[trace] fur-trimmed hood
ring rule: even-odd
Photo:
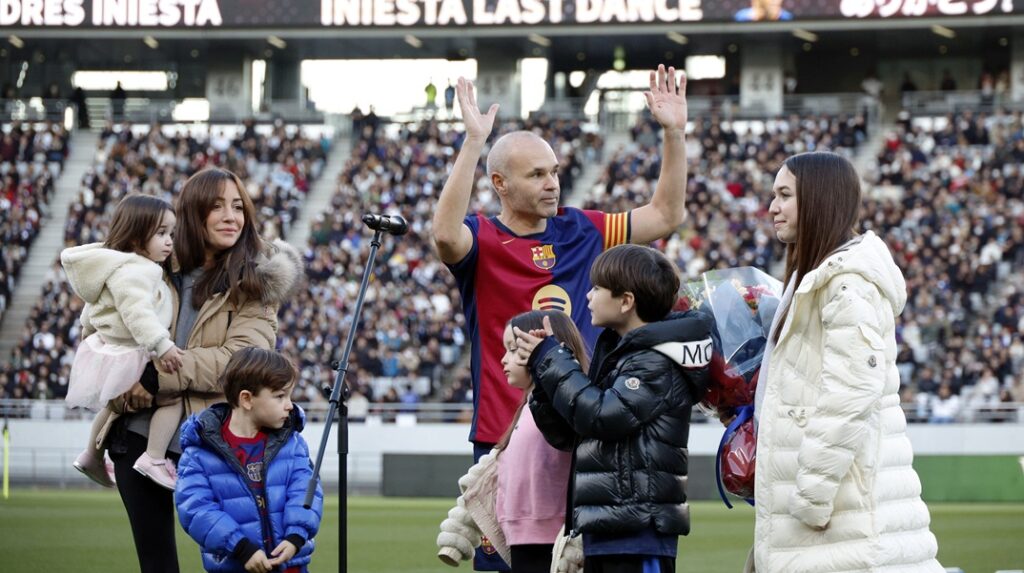
[[[147,283],[154,283],[162,278],[163,270],[158,264],[138,254],[106,248],[103,243],[97,242],[64,249],[59,256],[69,283],[76,293],[87,303],[95,304],[112,276],[123,269],[129,274],[144,276]]]
[[[305,270],[303,261],[299,253],[293,246],[279,239],[265,243],[266,247],[263,254],[257,261],[257,269],[264,286],[264,296],[262,302],[269,304],[279,305],[294,296],[304,285]]]

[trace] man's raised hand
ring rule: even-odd
[[[461,77],[457,80],[456,92],[466,131],[467,137],[485,139],[489,136],[492,130],[496,114],[499,108],[499,104],[492,104],[486,114],[481,114],[476,99],[473,82]]]
[[[681,72],[678,86],[675,79],[676,73],[675,67],[669,67],[666,73],[665,65],[659,65],[657,71],[650,72],[650,91],[644,92],[648,106],[654,117],[665,130],[685,130],[688,112],[685,94],[686,80],[685,72]]]

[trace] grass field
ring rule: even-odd
[[[0,571],[7,573],[35,573],[64,572],[87,573],[127,572],[138,570],[127,521],[116,493],[104,491],[15,490],[8,501],[0,500]],[[453,571],[435,558],[437,526],[449,507],[450,500],[356,497],[349,502],[349,568],[352,573],[417,573]],[[959,566],[967,573],[989,573],[1002,569],[1024,569],[1024,504],[931,504],[933,530],[939,539],[940,561],[947,567]],[[745,506],[729,511],[721,503],[703,502],[692,504],[693,534],[681,540],[677,572],[734,573],[741,568],[752,534],[752,509]],[[311,571],[317,573],[338,572],[338,496],[329,497],[326,513]],[[178,544],[181,572],[201,572],[197,546],[179,530]],[[471,571],[466,564],[457,570]]]

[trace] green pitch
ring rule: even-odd
[[[0,499],[0,570],[9,573],[71,572],[88,573],[129,572],[137,569],[130,533],[120,500],[114,492],[90,490],[15,490],[8,501]],[[437,526],[450,506],[450,500],[356,497],[349,503],[349,572],[354,573],[417,573],[455,571],[435,559]],[[989,573],[1001,569],[1024,569],[1024,504],[935,504],[931,504],[933,530],[939,538],[940,560],[947,567],[958,566],[968,573]],[[729,511],[721,503],[701,502],[692,504],[693,534],[681,540],[677,572],[736,573],[741,567],[752,537],[752,509],[743,505]],[[329,573],[338,571],[337,513],[338,497],[330,496],[311,572]],[[183,573],[201,572],[197,546],[179,530],[179,557]],[[467,564],[457,570],[472,571]]]

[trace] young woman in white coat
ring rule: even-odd
[[[906,284],[885,243],[874,232],[856,233],[860,207],[860,180],[849,160],[832,153],[813,151],[788,158],[776,177],[769,211],[778,239],[787,245],[785,293],[771,331],[755,402],[758,422],[755,541],[752,564],[757,573],[943,572],[936,559],[937,541],[929,529],[930,515],[921,498],[921,482],[912,467],[913,455],[898,394],[899,376],[896,366],[895,320],[906,304]]]

